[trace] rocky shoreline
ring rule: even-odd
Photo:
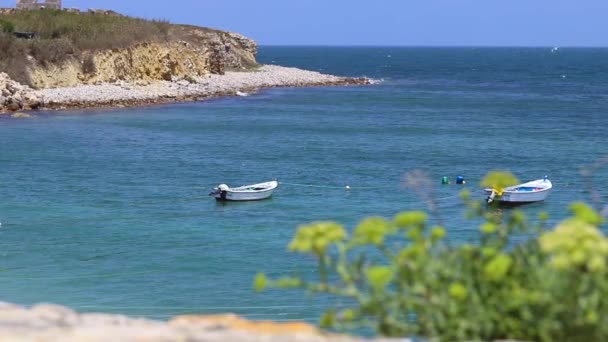
[[[0,88],[3,92],[0,98],[0,112],[15,112],[23,110],[52,109],[72,109],[110,107],[127,107],[202,100],[216,97],[246,95],[264,88],[285,87],[364,85],[373,83],[370,79],[342,77],[324,74],[317,72],[273,65],[264,65],[252,71],[227,72],[223,75],[211,74],[200,77],[190,77],[168,81],[140,81],[132,83],[120,82],[71,87],[34,90],[11,80],[4,74],[0,74]]]
[[[188,315],[175,317],[166,322],[116,315],[92,313],[79,313],[63,306],[46,304],[36,305],[30,308],[8,303],[0,302],[0,341],[60,341],[64,342],[77,341],[193,341],[217,342],[224,341],[261,342],[283,342],[298,341],[321,342],[356,342],[373,341],[354,337],[325,333],[306,323],[296,322],[278,323],[267,321],[249,321],[232,314],[209,316]],[[377,338],[374,342],[389,341]],[[402,338],[403,342],[410,341]]]

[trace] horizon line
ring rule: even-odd
[[[259,47],[327,47],[331,48],[333,47],[356,48],[538,48],[581,49],[597,49],[608,48],[608,45],[531,45],[448,45],[395,45],[389,44],[385,45],[381,44],[258,44]]]

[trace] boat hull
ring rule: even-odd
[[[248,193],[236,192],[226,191],[225,196],[220,193],[214,194],[215,199],[218,201],[253,201],[267,199],[271,197],[273,193],[273,190],[266,191],[257,193]]]
[[[499,196],[494,189],[486,189],[484,190],[487,196],[488,203],[495,201],[503,203],[528,203],[544,201],[552,190],[552,183],[546,178],[544,179],[536,180],[504,189],[504,191]]]
[[[270,182],[262,183],[239,187],[235,188],[231,188],[225,185],[222,185],[214,189],[214,191],[210,194],[218,201],[256,201],[270,198],[275,190],[278,186],[278,181],[272,181]]]
[[[506,191],[500,196],[495,196],[495,201],[503,202],[516,203],[527,203],[544,201],[548,196],[551,190],[547,188],[547,190],[530,193],[512,192]],[[485,190],[487,196],[491,196],[492,190]]]

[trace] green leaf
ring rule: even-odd
[[[489,222],[485,222],[487,223],[482,224],[480,228],[480,231],[485,234],[491,234],[497,231],[497,225],[493,223]]]
[[[394,272],[392,268],[387,266],[374,266],[367,269],[366,273],[367,279],[371,287],[377,291],[381,291],[390,283],[394,276]]]
[[[510,268],[513,262],[511,257],[505,254],[498,254],[487,263],[484,268],[484,274],[485,278],[491,281],[500,281],[504,279]]]
[[[255,278],[254,281],[254,288],[256,292],[260,292],[264,290],[266,286],[268,281],[264,273],[258,273]]]
[[[363,220],[357,227],[354,232],[353,237],[356,243],[361,244],[370,244],[378,246],[382,245],[384,243],[385,237],[388,234],[392,231],[390,223],[384,219],[380,217],[370,217]]]
[[[469,190],[466,189],[462,191],[461,190],[460,197],[463,201],[467,201],[471,198],[471,194]]]
[[[280,288],[297,288],[302,286],[302,282],[301,279],[297,278],[289,277],[285,277],[278,279],[276,282],[276,286]]]
[[[509,172],[499,171],[492,171],[486,175],[480,184],[483,187],[488,188],[492,188],[500,192],[505,188],[511,186],[515,185],[519,183],[519,181],[513,174]]]
[[[437,241],[442,240],[446,235],[446,229],[440,226],[435,226],[431,231],[431,238],[433,241]]]
[[[321,221],[307,225],[303,225],[299,227],[295,237],[288,246],[289,250],[302,253],[313,253],[320,257],[325,254],[329,246],[334,243],[344,241],[347,237],[346,231],[342,225],[331,221]]]
[[[341,312],[341,319],[346,322],[351,322],[355,320],[358,316],[355,310],[351,309],[346,309]]]
[[[399,227],[404,228],[423,225],[426,221],[428,217],[427,214],[421,211],[412,211],[408,212],[403,212],[396,215],[394,219],[395,224]]]
[[[601,225],[604,221],[603,217],[598,213],[591,207],[584,203],[580,202],[575,202],[568,207],[575,216],[575,217],[587,223],[592,225],[597,226]]]
[[[449,296],[459,301],[462,301],[466,299],[468,292],[466,288],[462,283],[458,282],[454,283],[452,283],[449,288]]]
[[[323,315],[320,320],[319,325],[323,328],[331,328],[335,326],[336,324],[336,314],[335,310],[327,310]]]

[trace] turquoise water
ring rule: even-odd
[[[564,209],[571,201],[588,199],[579,171],[608,153],[608,49],[551,49],[403,48],[261,48],[260,61],[346,75],[375,77],[384,82],[368,87],[273,89],[248,97],[218,99],[213,101],[131,109],[37,113],[32,120],[0,119],[0,269],[0,299],[19,303],[54,302],[85,311],[106,311],[163,319],[176,314],[234,312],[255,319],[314,320],[328,299],[311,299],[296,291],[273,291],[255,295],[251,283],[257,270],[277,275],[313,273],[313,260],[285,252],[298,224],[316,220],[337,220],[351,226],[367,215],[391,216],[404,209],[424,209],[426,205],[402,184],[405,172],[424,169],[435,185],[432,190],[447,223],[451,243],[475,239],[476,226],[463,220],[463,207],[456,195],[463,187],[439,185],[441,177],[463,175],[476,196],[483,197],[476,187],[481,176],[493,169],[509,169],[524,181],[549,176],[556,187],[547,202],[523,207],[530,215],[547,210],[555,223],[566,215]],[[220,205],[206,195],[218,183],[241,185],[274,178],[283,183],[270,201]],[[607,201],[608,170],[600,169],[593,177],[603,201]]]

